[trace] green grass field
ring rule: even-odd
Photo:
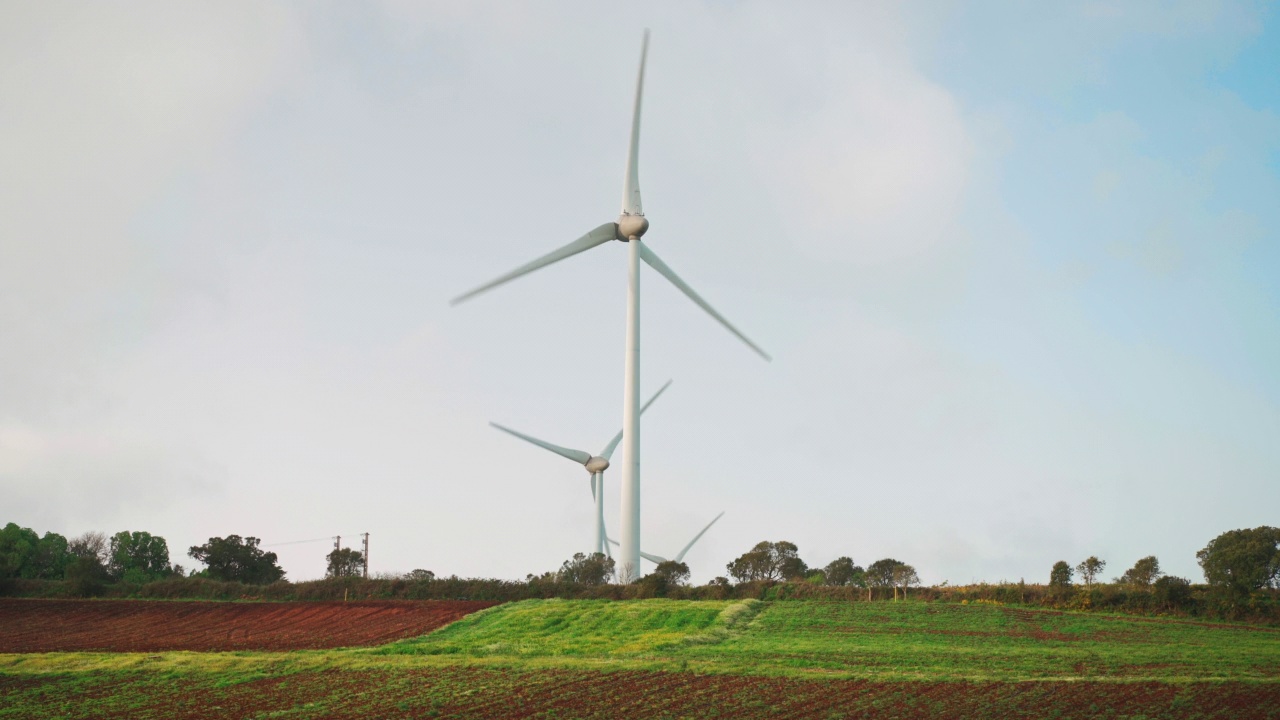
[[[279,653],[60,653],[0,655],[0,718],[201,717],[175,705],[175,698],[192,698],[228,717],[385,717],[618,717],[620,702],[632,717],[772,717],[784,706],[793,717],[1280,717],[1280,631],[1261,627],[921,602],[741,602],[533,600],[495,607],[472,615],[434,633],[380,647]]]

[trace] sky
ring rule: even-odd
[[[642,549],[671,556],[719,511],[726,514],[685,558],[700,583],[761,540],[792,540],[810,565],[891,557],[915,565],[924,583],[1045,582],[1054,561],[1102,557],[1111,578],[1151,554],[1167,572],[1200,581],[1194,553],[1222,531],[1280,522],[1280,13],[1273,4],[1228,2],[898,3],[505,3],[385,1],[365,3],[0,3],[0,521],[55,532],[142,530],[166,537],[173,560],[193,567],[186,548],[227,533],[262,538],[294,581],[322,577],[331,539],[370,532],[370,571],[510,578],[545,572],[593,546],[593,506],[585,470],[488,427],[492,420],[560,445],[598,452],[621,426],[626,246],[611,242],[452,308],[448,300],[617,217],[641,32],[652,28],[639,163],[650,247],[774,359],[767,364],[648,268],[643,273],[642,393],[675,380],[643,418]],[[617,528],[619,476],[606,474],[607,523]]]

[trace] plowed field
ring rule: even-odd
[[[162,651],[293,650],[375,645],[427,633],[468,614],[498,604],[484,601],[374,601],[342,602],[196,602],[109,600],[44,600],[0,599],[0,652],[15,653],[67,651],[157,652]]]
[[[503,719],[530,718],[786,718],[790,719],[871,718],[897,719],[1076,718],[1214,719],[1249,720],[1280,717],[1280,689],[1273,684],[1219,683],[1011,682],[884,682],[857,680],[813,680],[659,672],[534,671],[442,668],[404,671],[327,671],[216,682],[198,677],[155,677],[144,675],[0,677],[0,718],[113,718],[182,720],[210,717],[247,718],[426,718],[430,717]]]

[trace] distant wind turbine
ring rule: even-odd
[[[590,475],[591,489],[596,508],[595,552],[611,555],[604,523],[604,472],[610,465],[610,460],[623,435],[620,430],[596,457],[584,451],[566,448],[535,438],[494,422],[489,423],[493,427],[549,451],[583,465]],[[669,386],[673,381],[669,380],[639,409],[642,414]]]
[[[696,535],[693,538],[677,555],[673,558],[674,562],[681,562],[686,554],[693,546],[725,513],[722,511]],[[656,564],[660,564],[669,560],[666,558],[641,551],[639,556]],[[619,541],[609,538],[610,543],[617,545]]]
[[[613,240],[628,242],[628,290],[624,368],[621,511],[620,578],[623,583],[639,578],[640,542],[640,326],[640,262],[646,263],[673,284],[696,304],[767,361],[769,355],[731,324],[686,283],[640,239],[651,226],[643,213],[638,176],[638,155],[642,96],[649,34],[647,29],[643,37],[640,65],[635,94],[629,147],[625,172],[621,214],[616,222],[609,222],[599,226],[578,239],[454,299],[451,303],[456,304],[531,272]]]

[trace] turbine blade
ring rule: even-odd
[[[453,299],[450,305],[456,305],[486,291],[541,268],[590,249],[616,238],[616,223],[606,223],[592,230],[578,239],[554,251],[536,259],[494,280]]]
[[[642,98],[645,68],[650,31],[646,29],[643,34],[641,58],[634,101],[633,116],[623,193],[622,212],[631,215],[643,215],[638,175],[638,154]]]
[[[490,422],[491,426],[502,431],[559,455],[584,465],[591,459],[591,455],[584,451],[569,449],[540,440],[524,434],[496,423]]]
[[[685,555],[693,546],[724,514],[723,511],[718,515],[691,540],[680,552],[675,558],[676,562],[681,562]]]
[[[656,271],[667,279],[710,315],[767,361],[771,361],[771,357],[730,323],[666,265],[649,247],[647,243],[642,243],[639,250],[641,258]]]
[[[610,460],[612,455],[623,436],[623,432],[620,430],[599,455],[606,460]],[[673,380],[669,379],[641,408],[640,413],[643,414],[646,409],[669,387]]]
[[[597,475],[593,474],[590,479],[592,496],[594,502],[596,496],[596,481]]]
[[[612,558],[609,539],[607,535],[607,529],[605,529],[605,523],[603,522],[601,523],[602,531],[605,535],[606,542],[604,544],[605,553],[607,557]],[[603,481],[603,476],[601,476],[601,477]]]
[[[653,555],[642,551],[639,553],[642,558],[658,564],[659,564],[668,560],[660,556]],[[608,542],[614,545],[619,545],[620,543],[616,540],[612,538],[607,538]]]

